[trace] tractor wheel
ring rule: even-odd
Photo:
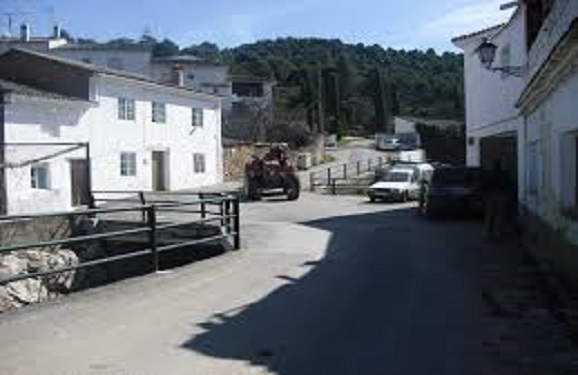
[[[247,197],[249,201],[259,201],[263,198],[262,197],[261,193],[256,185],[255,181],[248,179],[247,182]]]
[[[295,178],[289,178],[284,189],[286,194],[289,201],[295,201],[299,199],[300,195],[300,186],[299,181]]]

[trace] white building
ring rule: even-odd
[[[91,187],[93,191],[111,190],[179,190],[214,184],[222,181],[221,116],[220,98],[181,87],[162,85],[141,76],[24,50],[13,49],[0,57],[0,78],[5,80],[0,90],[5,92],[3,138],[6,143],[4,187],[8,213],[66,210],[83,203],[84,192]],[[86,143],[90,145],[90,180],[82,174],[87,161],[84,147],[60,156],[64,146],[48,146],[49,143],[69,144]],[[18,146],[13,143],[37,143],[39,147]]]
[[[548,233],[548,244],[543,245],[549,252],[556,267],[578,285],[578,250],[569,244],[578,245],[578,151],[578,72],[576,68],[578,57],[578,0],[525,0],[518,2],[515,14],[505,25],[454,39],[454,43],[464,49],[467,104],[468,160],[471,165],[483,164],[505,152],[516,157],[519,199],[531,227],[539,227],[541,233]],[[478,48],[485,40],[498,48],[492,67],[485,67],[478,58]],[[510,138],[510,142],[498,142],[484,150],[484,139]],[[516,152],[506,150],[505,143],[515,146]]]

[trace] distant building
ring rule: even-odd
[[[0,141],[7,143],[2,156],[0,195],[0,209],[9,214],[67,210],[87,203],[88,191],[131,191],[178,190],[214,184],[223,181],[220,98],[183,87],[163,85],[143,76],[22,49],[13,49],[0,56],[0,93],[4,99],[4,116],[0,116]],[[90,145],[90,159],[85,148],[62,147],[81,143]]]

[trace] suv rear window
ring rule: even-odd
[[[431,184],[434,186],[471,186],[479,182],[480,174],[479,169],[469,168],[445,168],[441,169],[438,169],[434,171]]]

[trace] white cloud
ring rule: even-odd
[[[500,6],[506,2],[505,0],[487,0],[482,2],[478,1],[465,4],[426,23],[421,27],[407,35],[400,35],[394,38],[398,45],[406,46],[419,47],[431,46],[436,47],[451,48],[450,40],[454,37],[472,32],[507,21],[511,15],[513,11],[504,11],[500,10]]]

